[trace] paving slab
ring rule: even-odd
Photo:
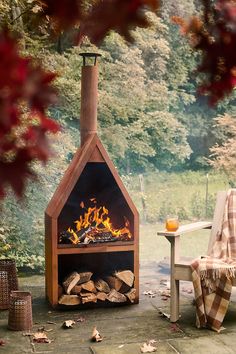
[[[91,350],[93,354],[139,354],[141,353],[140,348],[141,347],[143,343],[125,344],[117,346],[117,345],[108,346],[106,345],[100,345],[100,343],[98,343],[95,347],[95,345],[91,347]],[[160,342],[162,343],[156,343],[152,345],[157,348],[156,352],[158,353],[165,354],[176,354],[176,350],[170,345],[166,342]]]
[[[235,315],[236,311],[236,294],[233,293],[232,300],[224,322],[226,330],[219,334],[206,329],[198,330],[195,326],[195,309],[193,305],[193,294],[191,290],[191,283],[181,282],[181,316],[177,326],[171,324],[168,319],[160,314],[160,310],[169,315],[169,298],[164,300],[160,293],[163,280],[169,280],[168,272],[160,273],[157,264],[151,263],[140,269],[140,302],[136,305],[117,307],[72,310],[68,311],[52,309],[45,300],[44,277],[39,276],[20,278],[20,289],[31,291],[33,298],[33,318],[34,324],[32,333],[43,327],[47,330],[48,337],[53,341],[49,344],[41,343],[32,343],[32,337],[23,336],[22,332],[15,332],[7,329],[8,311],[0,311],[0,338],[6,341],[6,345],[0,348],[0,354],[48,353],[111,354],[138,354],[142,343],[147,342],[152,339],[158,341],[158,353],[165,354],[173,353],[188,354],[235,353],[236,343],[235,331],[236,327]],[[101,343],[91,343],[90,338],[95,325],[104,338]],[[85,319],[81,322],[77,322],[73,329],[64,330],[61,325],[67,319],[77,320]],[[149,296],[143,294],[150,289],[155,295]]]
[[[209,338],[208,336],[205,336],[197,338],[191,338],[187,337],[182,339],[174,340],[170,341],[171,345],[175,348],[177,353],[186,354],[225,354],[235,354],[236,350],[235,351],[236,345],[236,339],[230,334],[224,334],[215,334]]]

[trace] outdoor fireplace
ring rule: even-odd
[[[98,77],[97,54],[86,53],[82,54],[83,60],[81,86],[81,103],[80,122],[81,146],[77,151],[49,203],[45,213],[45,250],[46,272],[46,295],[52,306],[62,305],[81,305],[90,302],[101,302],[105,304],[109,302],[137,303],[139,298],[139,261],[138,248],[139,228],[138,213],[113,164],[110,159],[97,134],[97,89]],[[93,65],[86,64],[88,58],[94,60]]]

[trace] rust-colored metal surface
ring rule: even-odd
[[[135,304],[139,298],[139,218],[137,210],[119,176],[118,172],[109,157],[97,134],[97,91],[98,69],[95,59],[95,66],[82,66],[82,89],[80,126],[81,130],[81,146],[77,151],[49,203],[45,213],[45,248],[46,270],[46,295],[52,306],[58,306],[58,285],[62,285],[64,273],[76,270],[81,267],[95,271],[98,263],[101,271],[111,272],[115,270],[131,270],[135,276],[134,286],[136,292]],[[103,205],[110,210],[112,222],[121,228],[123,220],[128,220],[129,229],[132,236],[130,240],[123,241],[83,244],[68,244],[60,243],[60,234],[64,232],[75,223],[76,219],[82,217],[81,205],[89,202],[94,199],[98,205]],[[106,263],[108,269],[104,268]]]

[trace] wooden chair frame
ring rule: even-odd
[[[190,265],[193,259],[192,258],[184,259],[180,257],[180,236],[195,231],[203,229],[211,229],[211,233],[209,241],[207,255],[210,251],[218,230],[220,230],[222,223],[223,216],[225,203],[227,192],[223,191],[224,192],[218,192],[215,210],[213,220],[212,222],[205,221],[201,221],[181,226],[179,228],[176,232],[160,231],[157,232],[157,236],[164,237],[170,242],[170,289],[171,293],[170,302],[170,321],[175,322],[179,320],[179,281],[182,280],[188,281],[192,281],[192,274]],[[236,281],[234,281],[232,285],[236,285]]]

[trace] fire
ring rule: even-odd
[[[61,233],[59,242],[64,243],[65,241],[65,236],[71,243],[76,244],[83,243],[106,242],[120,240],[128,240],[132,239],[132,235],[129,229],[129,221],[125,218],[125,226],[116,230],[113,226],[110,218],[108,209],[104,206],[97,207],[96,204],[97,202],[95,198],[91,198],[90,201],[92,201],[94,205],[93,207],[86,208],[83,201],[80,203],[80,207],[86,210],[83,215],[80,215],[79,219],[75,221],[76,228],[74,229],[70,227],[68,228],[66,233]]]

